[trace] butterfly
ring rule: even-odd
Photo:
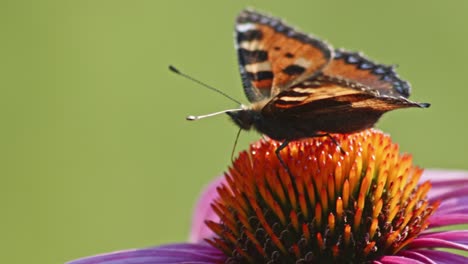
[[[241,110],[226,112],[241,129],[248,130],[253,129],[273,139],[283,142],[276,151],[277,155],[291,141],[304,138],[328,135],[332,133],[354,133],[374,126],[383,113],[395,109],[413,107],[427,108],[431,104],[414,102],[407,99],[410,94],[410,84],[400,79],[393,67],[375,63],[360,54],[339,49],[335,50],[328,44],[316,37],[299,32],[279,19],[249,10],[243,10],[236,19],[235,38],[241,76],[245,94],[252,105],[243,106]]]
[[[283,166],[287,168],[279,154],[291,141],[312,137],[328,136],[334,141],[330,133],[352,133],[373,127],[383,113],[396,109],[413,107],[426,108],[431,104],[414,102],[407,99],[410,94],[410,84],[399,78],[393,67],[376,63],[360,54],[334,48],[318,38],[296,30],[279,19],[250,10],[243,10],[237,18],[235,29],[235,41],[244,92],[251,104],[247,106],[241,105],[240,109],[226,110],[218,113],[227,113],[242,130],[255,130],[275,140],[282,142],[276,150],[276,154]],[[200,83],[236,101],[219,90],[195,80]],[[200,119],[190,115],[189,120]],[[184,75],[171,66],[174,72]],[[217,113],[201,117],[211,116]]]

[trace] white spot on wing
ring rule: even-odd
[[[296,59],[293,64],[300,66],[307,69],[308,68],[312,65],[312,61],[309,60],[302,57],[301,57],[297,59]]]
[[[302,101],[309,97],[307,96],[282,96],[284,97],[280,97],[279,100],[284,101],[290,102],[291,101]]]
[[[257,40],[252,40],[254,41],[242,41],[239,45],[239,47],[244,49],[247,50],[252,51],[260,49],[262,49],[261,42]]]
[[[313,92],[317,89],[311,88],[305,88],[298,87],[291,89],[295,92],[300,93],[310,94],[315,93]]]
[[[246,32],[250,30],[256,29],[256,25],[252,23],[248,23],[244,24],[240,24],[236,25],[236,30],[239,32]]]
[[[268,61],[263,61],[265,62],[249,64],[245,65],[245,68],[248,72],[255,73],[262,71],[270,71],[272,70],[271,63]]]

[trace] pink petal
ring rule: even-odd
[[[431,228],[454,225],[463,224],[467,224],[468,222],[468,214],[447,214],[445,215],[442,213],[437,212],[436,214],[432,215],[429,219],[430,224],[430,228]]]
[[[417,238],[434,238],[448,241],[465,245],[468,245],[468,230],[452,230],[450,231],[443,231],[439,232],[427,233],[421,235]]]
[[[404,250],[397,253],[399,255],[413,259],[418,260],[424,263],[433,264],[438,264],[435,262],[429,257],[422,253],[410,250]]]
[[[445,215],[450,214],[468,214],[468,197],[463,197],[461,198],[453,198],[446,200],[440,201],[442,202],[438,209],[436,210],[435,214],[441,214]]]
[[[425,256],[429,258],[436,263],[458,264],[461,263],[468,263],[468,257],[448,252],[436,250],[419,249],[417,250],[411,250],[411,252],[417,253]]]
[[[428,195],[429,200],[431,201],[435,201],[440,200],[443,205],[444,201],[448,201],[451,199],[457,199],[466,200],[468,197],[468,186],[468,181],[464,183],[462,183],[466,186],[461,185],[457,186],[455,185],[451,185],[451,183],[447,182],[447,185],[441,186],[440,187],[440,188],[435,187],[437,188],[432,187]]]
[[[177,244],[165,245],[153,248],[128,250],[120,251],[93,256],[71,261],[66,264],[190,264],[213,264],[223,262],[225,257],[220,251],[208,245],[190,244],[186,243],[184,244]]]
[[[213,232],[206,226],[205,222],[206,220],[219,221],[219,218],[211,208],[211,203],[214,199],[218,198],[218,194],[216,189],[219,185],[225,181],[223,176],[217,178],[208,185],[203,192],[196,205],[195,208],[192,219],[192,224],[189,239],[189,241],[195,243],[202,242],[206,238],[213,236]]]
[[[425,181],[430,180],[436,183],[437,183],[441,181],[453,181],[460,180],[462,181],[467,179],[468,177],[468,171],[458,170],[452,170],[432,169],[425,169],[420,180],[421,181]]]
[[[408,248],[435,248],[433,247],[442,248],[449,248],[463,250],[468,251],[468,246],[464,245],[461,243],[454,242],[443,239],[433,238],[419,237],[415,239],[408,245]]]
[[[468,182],[468,171],[442,170],[437,170],[433,169],[431,170],[425,170],[422,176],[420,181],[422,182],[430,180],[432,184],[432,188],[428,195],[432,199],[436,196],[440,195],[441,193],[445,193],[461,188],[459,187],[467,186]]]
[[[412,258],[408,258],[403,256],[385,256],[378,260],[378,262],[374,261],[374,263],[390,264],[426,264],[426,263]]]

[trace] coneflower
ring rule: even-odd
[[[444,248],[468,251],[468,230],[458,230],[443,231],[442,227],[468,223],[468,174],[439,171],[430,171],[424,174],[422,169],[413,165],[411,155],[400,154],[398,146],[392,142],[390,137],[377,130],[367,130],[360,133],[333,136],[346,153],[342,153],[329,138],[314,138],[291,143],[280,153],[290,172],[279,163],[274,151],[280,145],[276,141],[265,139],[251,145],[249,151],[242,152],[225,175],[208,188],[197,206],[190,243],[167,245],[145,249],[128,250],[75,260],[71,264],[104,263],[108,264],[127,263],[336,263],[468,263],[468,258],[461,254],[439,250]]]

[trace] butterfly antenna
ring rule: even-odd
[[[243,104],[241,102],[228,95],[222,91],[213,87],[214,86],[209,85],[182,72],[173,66],[171,65],[169,65],[169,70],[183,77],[199,84],[211,90],[216,92],[233,101],[239,104],[239,105]]]

